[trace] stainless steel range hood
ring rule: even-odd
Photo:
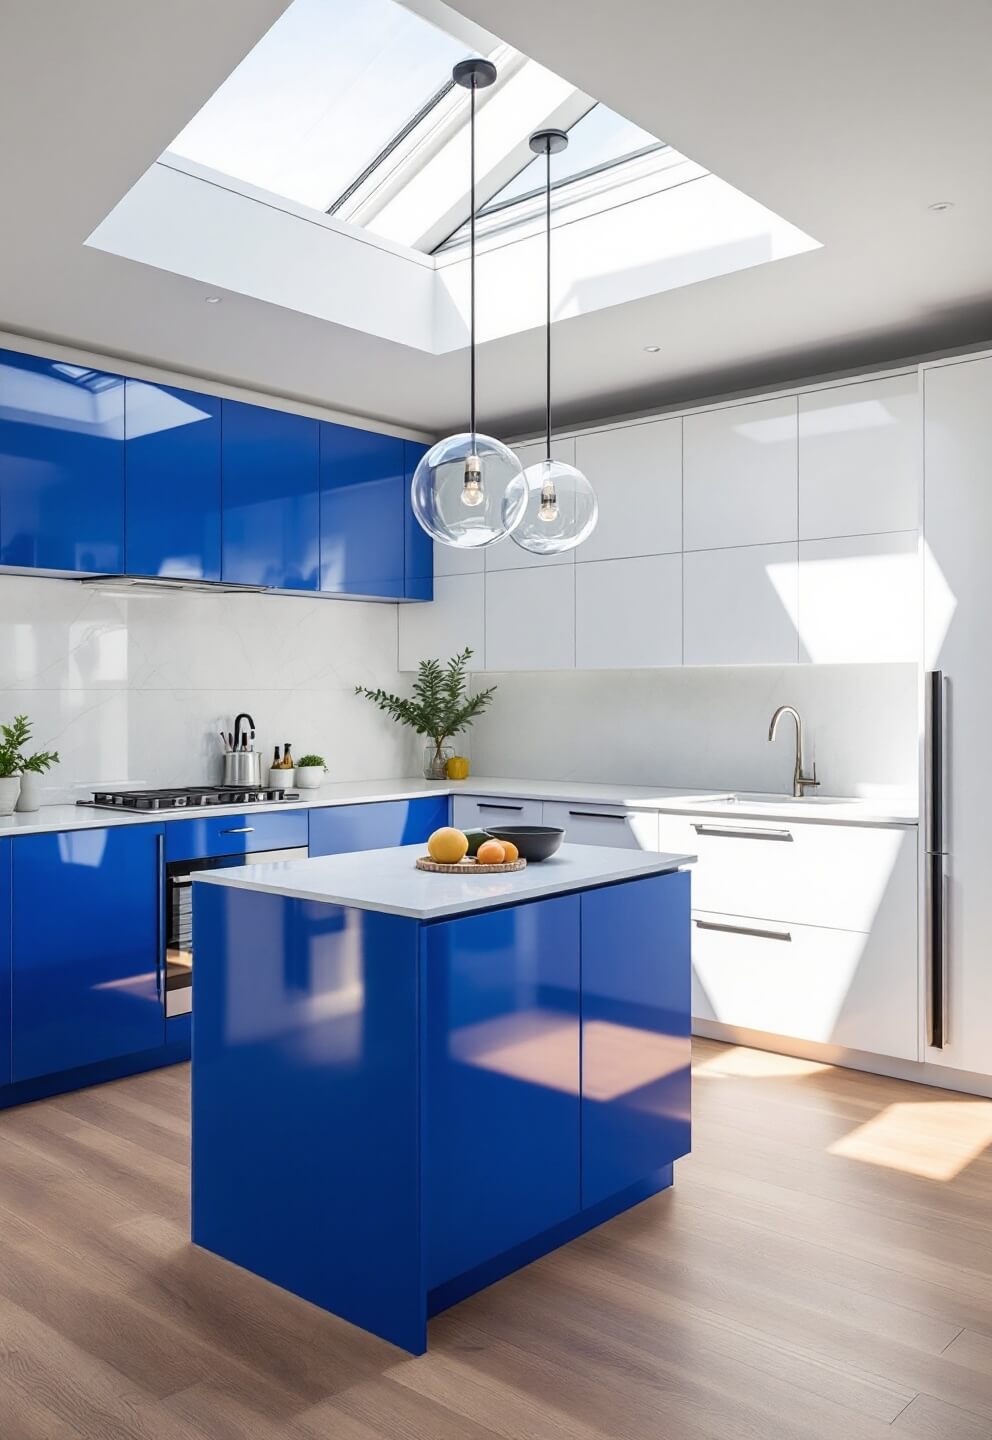
[[[162,577],[147,577],[117,574],[86,576],[79,579],[78,584],[108,591],[127,590],[133,593],[157,593],[165,591],[199,593],[254,594],[267,593],[269,587],[228,582]]]

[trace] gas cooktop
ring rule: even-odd
[[[92,800],[82,800],[76,803],[85,806],[143,811],[199,809],[217,806],[251,804],[277,804],[297,801],[301,798],[298,792],[259,788],[219,787],[207,786],[136,790],[107,790],[94,792]]]

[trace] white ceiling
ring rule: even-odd
[[[820,250],[564,321],[556,329],[556,396],[559,418],[571,422],[987,338],[992,334],[992,189],[987,155],[992,117],[987,57],[992,51],[992,9],[987,0],[833,0],[827,5],[701,0],[677,6],[666,0],[458,0],[457,8],[822,241]],[[438,432],[463,422],[467,383],[464,353],[435,356],[232,293],[219,305],[204,305],[204,284],[85,247],[85,240],[285,7],[283,0],[171,0],[168,6],[106,0],[59,7],[58,25],[38,0],[6,0],[0,11],[0,176],[0,327]],[[543,399],[541,336],[532,331],[488,342],[479,353],[480,423],[508,435],[538,423]],[[934,215],[927,205],[952,199],[955,209]],[[407,0],[427,13],[437,0]]]

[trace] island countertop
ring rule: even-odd
[[[556,854],[543,862],[531,863],[521,871],[481,875],[422,872],[415,868],[415,860],[426,852],[423,844],[199,872],[193,883],[218,885],[426,920],[431,920],[679,870],[695,861],[695,855],[659,853],[597,846],[564,844]]]

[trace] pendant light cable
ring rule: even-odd
[[[546,457],[549,462],[551,458],[551,365],[551,231],[551,144],[550,139],[546,143]]]
[[[473,76],[470,93],[470,296],[470,428],[474,443],[476,432],[476,298],[475,294],[476,238],[476,160],[475,139],[477,78]]]

